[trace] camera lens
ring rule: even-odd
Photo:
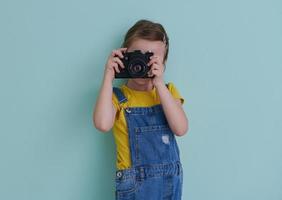
[[[136,65],[132,67],[132,71],[135,73],[137,73],[141,71],[142,70],[142,66],[140,65]]]
[[[141,60],[134,60],[134,62],[130,63],[129,66],[128,70],[132,77],[143,77],[145,75],[146,71],[146,64]]]

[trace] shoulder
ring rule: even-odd
[[[183,104],[185,100],[184,100],[183,96],[182,96],[177,88],[174,83],[170,82],[166,83],[166,84],[168,88],[168,89],[174,98],[179,99],[180,99],[181,103]]]
[[[166,85],[169,90],[170,91],[174,90],[176,87],[174,83],[172,82],[167,82]]]
[[[127,102],[130,96],[130,93],[125,85],[125,84],[122,85],[118,87],[117,86],[113,86],[112,99],[114,105],[118,110],[120,107],[120,103],[123,102]]]

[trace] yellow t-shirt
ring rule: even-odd
[[[124,115],[123,110],[119,104],[116,96],[113,92],[112,99],[113,104],[117,110],[114,124],[113,128],[113,132],[117,150],[117,158],[116,165],[117,169],[125,169],[131,167],[131,162],[129,142],[126,120]],[[123,103],[123,107],[146,107],[153,106],[157,104],[160,104],[160,100],[155,87],[149,91],[142,91],[134,90],[130,88],[123,84],[120,88],[128,101]],[[173,83],[169,82],[168,84],[168,88],[170,92],[175,99],[180,99],[182,104],[184,103],[184,99],[176,88]]]

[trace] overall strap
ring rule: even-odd
[[[113,91],[117,98],[118,98],[119,104],[120,104],[127,101],[127,99],[124,95],[120,88],[116,87],[113,87]]]

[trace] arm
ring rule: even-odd
[[[103,132],[108,132],[113,126],[115,118],[116,110],[112,102],[112,80],[110,76],[105,75],[104,78],[97,100],[93,114],[93,122],[95,127],[99,130]]]
[[[148,65],[151,65],[151,69],[149,73],[148,72],[149,76],[151,76],[155,75],[155,76],[152,80],[153,85],[156,87],[158,95],[159,95],[162,106],[169,125],[171,129],[177,136],[181,136],[185,134],[188,130],[188,120],[182,107],[180,100],[175,100],[167,88],[163,80],[164,67],[163,58],[159,56],[152,56],[150,61],[149,61]]]
[[[178,99],[174,99],[174,98],[169,91],[166,86],[163,82],[160,83],[155,85],[164,111],[166,117],[169,125],[173,132],[178,136],[183,136],[188,130],[188,120],[182,107],[181,101]]]
[[[124,68],[124,66],[121,60],[119,59],[123,57],[123,56],[122,52],[126,50],[126,48],[119,48],[121,49],[114,50],[109,57],[107,62],[105,66],[105,69],[104,76],[102,84],[93,113],[93,123],[95,127],[99,130],[103,132],[108,132],[113,126],[115,120],[116,110],[112,102],[112,95],[113,91],[112,87],[113,87],[112,83],[114,79],[115,75],[115,72],[120,73],[119,66],[123,68]]]

